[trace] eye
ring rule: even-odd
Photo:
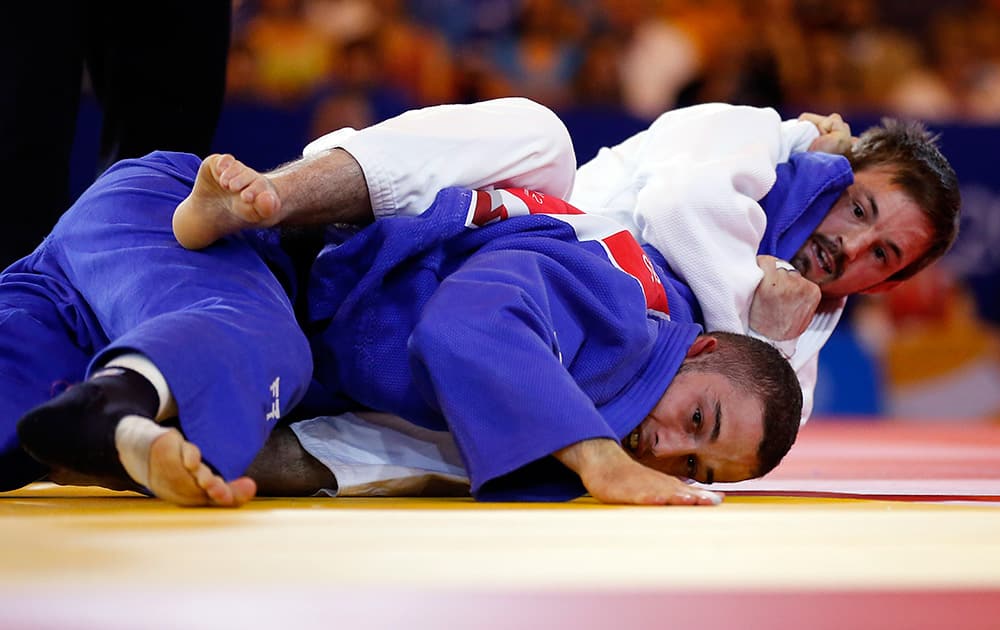
[[[697,459],[695,455],[692,454],[687,456],[686,462],[687,468],[687,477],[691,479],[695,479],[696,474],[697,470]]]
[[[887,252],[886,252],[885,248],[881,247],[876,247],[874,250],[874,255],[879,261],[883,263],[887,262],[888,258]]]
[[[692,420],[694,432],[697,432],[701,427],[703,422],[702,417],[702,413],[700,409],[696,409],[693,415]]]
[[[860,204],[855,203],[853,207],[853,213],[855,217],[861,219],[865,217],[865,212],[863,208]]]

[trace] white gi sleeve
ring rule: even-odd
[[[408,112],[362,130],[345,128],[318,138],[305,147],[303,154],[307,156],[339,147],[350,153],[363,168],[375,216],[380,217],[402,214],[415,215],[429,207],[440,189],[451,186],[461,186],[475,189],[521,187],[539,191],[565,199],[572,188],[575,175],[576,161],[570,136],[563,122],[548,108],[525,98],[506,98],[467,105],[441,105]]]
[[[780,134],[781,150],[779,154],[779,163],[786,162],[791,154],[809,151],[810,146],[815,139],[819,137],[819,130],[812,122],[793,119],[783,121],[780,125]]]
[[[819,134],[817,127],[808,121],[787,120],[780,123],[777,138],[766,138],[760,134],[774,131],[770,121],[766,129],[747,129],[733,137],[720,139],[707,136],[702,141],[698,136],[704,128],[710,128],[716,118],[752,117],[755,108],[733,106],[725,104],[713,103],[675,110],[663,114],[647,129],[610,148],[602,148],[596,156],[578,169],[572,196],[569,201],[587,211],[607,216],[627,227],[640,242],[645,242],[634,218],[634,211],[639,190],[644,186],[642,162],[648,160],[665,160],[676,154],[682,155],[691,148],[686,143],[702,144],[714,141],[714,145],[703,147],[703,151],[714,151],[721,156],[727,151],[746,142],[776,142],[774,158],[775,164],[787,161],[791,154],[806,151]],[[756,110],[760,112],[770,112],[773,110]]]
[[[585,211],[601,214],[609,207],[619,221],[627,210],[631,213],[626,223],[645,242],[657,248],[671,267],[693,290],[702,308],[708,329],[746,332],[750,301],[762,275],[756,263],[756,254],[767,220],[757,201],[767,193],[775,181],[775,167],[793,143],[782,142],[780,119],[775,110],[714,104],[708,104],[669,112],[656,119],[649,129],[602,154],[580,169],[577,186],[570,201]]]

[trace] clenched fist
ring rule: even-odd
[[[816,126],[820,134],[810,145],[809,150],[842,155],[852,146],[857,139],[851,135],[850,125],[839,115],[835,113],[825,116],[806,112],[800,115],[798,119],[811,122]]]
[[[775,341],[782,341],[796,338],[804,332],[813,318],[821,300],[821,291],[818,285],[803,277],[786,263],[774,257],[766,255],[759,255],[756,260],[764,275],[755,292],[749,314],[749,324],[754,331]]]

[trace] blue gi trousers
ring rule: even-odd
[[[206,461],[228,480],[243,473],[278,419],[301,399],[311,379],[312,361],[307,339],[296,320],[291,301],[292,279],[278,277],[273,270],[288,262],[275,231],[252,232],[228,238],[199,253],[182,249],[172,236],[171,219],[175,206],[189,194],[200,162],[194,155],[156,152],[138,160],[126,160],[112,167],[87,190],[35,251],[0,274],[0,468],[0,486],[12,487],[13,466],[5,464],[19,453],[15,423],[24,413],[49,399],[117,354],[136,352],[148,356],[164,375],[178,405],[181,430],[200,448]]]

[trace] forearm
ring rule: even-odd
[[[288,225],[323,225],[336,223],[367,224],[374,220],[368,189],[362,169],[352,155],[341,149],[334,149],[284,165],[267,174],[280,200],[283,217],[282,223]]]
[[[375,216],[418,215],[429,206],[440,189],[455,186],[477,189],[491,187],[524,187],[561,198],[567,197],[572,187],[576,165],[571,139],[563,123],[547,108],[524,98],[506,98],[465,105],[441,105],[411,111],[361,130],[343,129],[318,139],[305,148],[304,154],[310,156],[339,146],[357,160],[364,177]]]
[[[586,479],[605,475],[616,466],[632,460],[617,441],[609,439],[598,438],[581,441],[554,452],[553,456],[568,468],[580,476],[586,486]]]
[[[438,106],[415,110],[362,130],[343,129],[315,140],[306,147],[303,158],[266,174],[280,198],[282,225],[321,225],[335,223],[368,224],[377,216],[418,215],[430,205],[439,190],[448,186],[483,187],[524,187],[561,197],[568,196],[575,173],[575,157],[566,128],[551,111],[526,99],[511,98],[466,105]]]

